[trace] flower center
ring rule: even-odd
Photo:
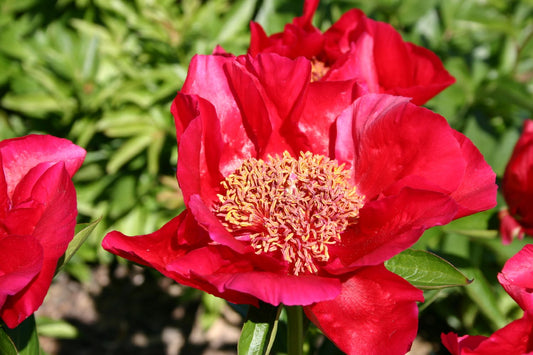
[[[322,77],[326,75],[330,68],[323,62],[315,58],[312,58],[311,61],[312,68],[311,69],[311,82],[321,81]]]
[[[257,254],[266,253],[278,254],[290,265],[290,273],[297,275],[303,273],[314,273],[318,271],[317,264],[329,261],[328,246],[341,242],[341,234],[348,226],[357,222],[359,210],[363,205],[363,197],[356,192],[356,188],[348,183],[350,172],[333,160],[321,155],[316,155],[309,152],[302,153],[298,159],[292,158],[288,152],[284,152],[282,156],[268,157],[267,161],[251,158],[221,183],[226,191],[225,195],[219,195],[220,203],[216,205],[215,212],[226,228],[238,238],[249,241]]]

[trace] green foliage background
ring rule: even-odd
[[[252,19],[262,24],[268,33],[280,32],[285,24],[301,13],[302,1],[280,0],[181,0],[0,0],[0,140],[40,132],[67,138],[89,151],[85,163],[75,178],[79,204],[79,222],[103,219],[65,269],[81,283],[88,282],[95,265],[113,262],[114,257],[101,250],[100,243],[107,230],[116,229],[131,235],[153,232],[184,207],[174,175],[177,158],[174,124],[169,109],[173,97],[184,81],[190,59],[197,53],[208,54],[218,45],[235,54],[245,53],[249,40],[248,22]],[[523,120],[533,116],[533,0],[425,0],[323,0],[314,19],[318,27],[326,29],[348,9],[359,7],[371,18],[390,23],[408,40],[426,47],[438,54],[457,82],[426,105],[446,117],[452,126],[467,135],[477,146],[500,178],[520,132]],[[489,334],[518,316],[520,311],[499,285],[495,277],[505,261],[525,243],[518,241],[509,246],[502,246],[497,232],[498,224],[495,213],[506,204],[500,195],[498,208],[426,232],[416,247],[429,249],[451,261],[475,282],[468,286],[426,291],[426,303],[421,306],[421,335],[436,343],[441,331]],[[217,316],[220,307],[214,306],[207,317]]]

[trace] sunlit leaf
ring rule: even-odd
[[[60,339],[72,339],[78,337],[78,332],[77,328],[72,325],[64,320],[57,320],[45,317],[37,317],[36,322],[39,336],[45,336]]]
[[[433,289],[468,285],[471,281],[460,271],[447,261],[436,255],[426,251],[409,249],[399,254],[385,262],[385,266],[391,271],[401,276],[415,286],[421,289]]]
[[[277,324],[281,309],[281,307],[276,307],[265,303],[261,303],[259,308],[251,306],[249,308],[248,315],[243,327],[238,345],[238,355],[247,355],[268,354],[277,331]]]
[[[64,265],[68,263],[73,256],[87,239],[96,226],[101,220],[100,218],[88,224],[78,225],[77,227],[82,229],[77,232],[69,244],[65,253],[58,263],[56,270],[56,272],[61,269]]]

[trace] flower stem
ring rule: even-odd
[[[303,312],[301,306],[286,306],[287,318],[288,325],[287,330],[288,342],[288,355],[303,355]]]

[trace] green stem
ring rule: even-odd
[[[288,326],[287,330],[288,342],[288,355],[303,355],[303,312],[301,306],[286,306],[287,318]]]

